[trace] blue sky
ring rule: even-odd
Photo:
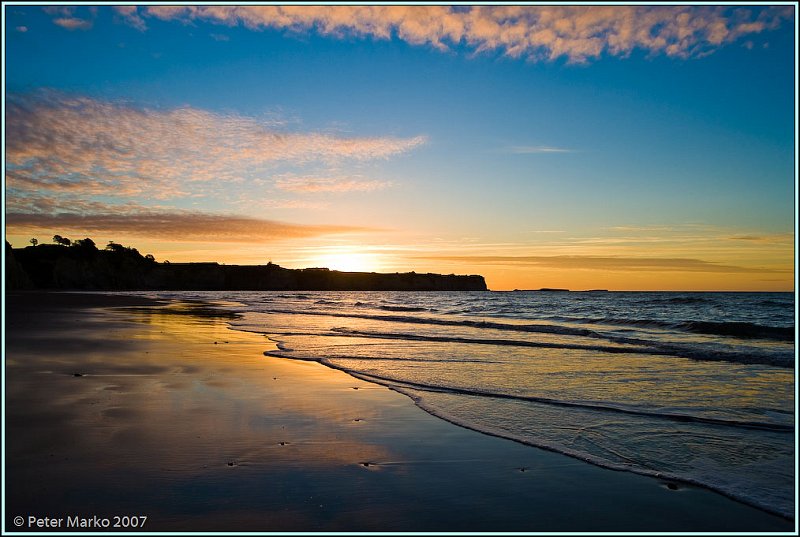
[[[160,259],[257,263],[270,259],[287,267],[326,264],[343,269],[482,273],[493,288],[549,287],[791,289],[793,256],[795,17],[793,7],[606,7],[546,8],[529,6],[501,15],[492,8],[446,7],[422,16],[431,6],[409,6],[412,12],[346,11],[323,5],[292,13],[195,9],[166,14],[148,6],[82,8],[5,5],[6,57],[7,139],[32,140],[61,136],[56,159],[49,145],[16,145],[6,154],[7,238],[20,247],[32,236],[85,235],[140,246]],[[257,221],[245,233],[238,217]],[[210,217],[221,232],[205,234]],[[156,229],[149,219],[176,229]]]

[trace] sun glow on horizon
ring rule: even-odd
[[[351,247],[339,247],[328,249],[324,252],[314,256],[310,256],[304,265],[308,267],[326,268],[344,272],[379,272],[382,265],[377,255],[373,253],[369,253],[361,252]]]

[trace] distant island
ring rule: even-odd
[[[570,290],[565,288],[542,288],[538,289],[514,289],[513,292],[570,292]]]
[[[606,289],[596,289],[582,290],[574,291],[569,289],[563,288],[542,288],[538,289],[514,289],[513,292],[610,292]]]
[[[183,263],[157,262],[152,255],[141,255],[137,249],[111,242],[102,250],[89,238],[73,241],[54,235],[54,244],[36,244],[23,248],[14,248],[6,241],[6,289],[153,290],[260,290],[425,291],[484,291],[488,289],[482,275],[446,275],[427,273],[382,273],[344,272],[322,268],[288,269],[270,262],[265,265],[224,265],[214,262]]]

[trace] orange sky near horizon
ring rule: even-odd
[[[101,248],[110,240],[137,248],[143,254],[152,253],[157,261],[184,262],[216,262],[228,264],[265,264],[270,261],[286,268],[328,267],[332,270],[374,272],[431,272],[445,274],[479,274],[485,277],[489,289],[497,291],[520,289],[563,288],[574,290],[603,289],[625,291],[755,291],[794,292],[793,235],[746,239],[748,252],[739,251],[736,264],[730,264],[730,249],[736,251],[739,245],[718,246],[704,250],[701,245],[723,241],[717,238],[687,242],[682,249],[670,242],[671,246],[651,247],[644,252],[635,248],[619,249],[600,246],[508,245],[433,243],[366,244],[343,235],[328,243],[321,238],[281,240],[268,244],[174,242],[153,241],[134,236],[107,238],[98,234],[88,234]],[[33,234],[7,236],[14,248],[28,246],[29,237],[37,237],[41,244],[50,242],[46,234]],[[77,239],[80,235],[62,233],[63,236]],[[542,255],[522,255],[540,251]],[[682,252],[684,257],[676,257],[674,252]],[[728,242],[738,242],[733,237]]]

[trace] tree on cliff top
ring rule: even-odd
[[[71,240],[57,234],[53,236],[53,242],[60,245],[66,246],[70,246],[71,244]]]

